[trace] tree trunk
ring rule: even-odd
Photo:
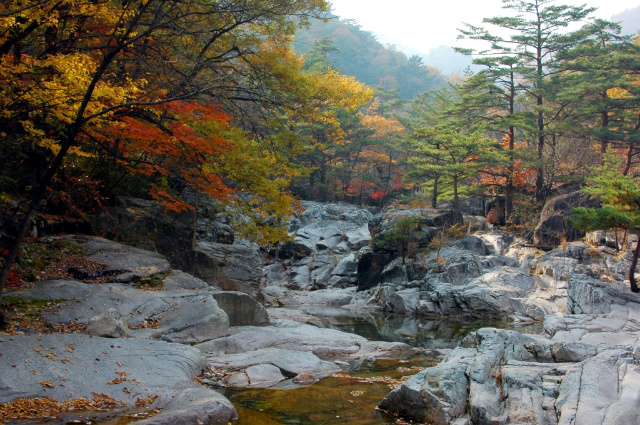
[[[542,111],[538,111],[538,134],[537,157],[538,164],[536,168],[536,200],[541,204],[544,200],[544,168],[543,164],[544,158],[544,154],[545,138],[543,133],[544,129],[544,124],[543,115]],[[542,99],[539,99],[538,107],[542,108]]]
[[[49,184],[62,164],[66,155],[71,147],[75,145],[81,128],[84,124],[86,110],[98,83],[102,78],[108,67],[125,46],[126,41],[130,34],[138,24],[145,10],[154,2],[149,1],[142,5],[137,13],[116,44],[104,57],[92,77],[91,81],[87,87],[80,105],[72,123],[68,128],[64,138],[60,144],[60,149],[44,173],[42,178],[35,187],[30,207],[21,224],[17,235],[9,249],[9,253],[0,272],[0,301],[4,286],[8,278],[11,269],[15,262],[20,247],[26,234],[36,210],[41,202]],[[5,317],[0,307],[0,321],[4,321]]]
[[[509,153],[509,158],[508,175],[506,180],[505,191],[505,220],[509,219],[513,212],[513,203],[514,185],[513,181],[514,167],[514,158],[515,136],[515,130],[513,126],[509,128],[508,136],[509,146],[508,145]]]
[[[434,176],[433,187],[432,196],[431,200],[432,208],[436,209],[437,208],[438,190],[438,176]]]
[[[635,278],[635,272],[638,261],[638,258],[640,254],[640,239],[637,243],[636,248],[633,253],[633,256],[629,272],[629,278],[631,291],[635,293],[640,293],[640,288],[639,288]]]

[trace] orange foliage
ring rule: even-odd
[[[535,168],[527,167],[523,158],[519,155],[518,150],[526,149],[526,142],[518,143],[514,146],[514,157],[511,171],[508,166],[492,167],[487,167],[481,172],[479,184],[490,188],[503,187],[506,185],[508,177],[512,177],[513,186],[521,188],[535,184],[537,173]],[[508,150],[509,143],[506,137],[500,144],[505,151]]]
[[[138,174],[150,177],[180,178],[191,188],[220,200],[235,191],[225,184],[212,165],[232,149],[232,144],[217,133],[223,133],[229,126],[230,116],[214,104],[194,101],[171,101],[152,108],[131,111],[129,115],[120,117],[113,125],[89,128],[86,132],[90,139],[99,143],[103,148],[112,153],[133,174]],[[168,210],[179,212],[193,209],[189,204],[179,201],[165,188],[152,184],[150,191],[150,197],[162,201]]]

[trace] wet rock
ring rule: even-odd
[[[303,370],[303,371],[293,378],[292,381],[293,382],[297,384],[311,384],[319,381],[319,378],[310,370]]]
[[[331,362],[323,361],[311,352],[303,351],[288,350],[276,348],[265,348],[257,350],[235,354],[231,354],[209,358],[209,364],[213,367],[217,368],[238,369],[245,369],[258,365],[272,365],[277,367],[285,377],[294,377],[300,374],[304,371],[309,371],[319,376],[326,376],[327,374],[339,371],[339,367]],[[240,386],[239,380],[235,386]]]
[[[247,388],[266,387],[272,386],[286,379],[283,375],[279,367],[271,364],[261,364],[257,365],[251,366],[241,371],[232,373],[224,379],[227,386]]]

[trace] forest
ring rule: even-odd
[[[459,49],[482,68],[449,80],[414,56],[379,47],[352,23],[340,27],[326,0],[170,0],[4,0],[0,5],[0,198],[4,209],[21,220],[13,238],[2,241],[4,262],[0,286],[10,277],[20,245],[35,214],[67,216],[79,221],[115,201],[119,195],[161,200],[169,211],[192,210],[200,195],[215,199],[230,216],[239,235],[266,244],[286,238],[285,223],[299,200],[338,201],[382,207],[395,202],[427,207],[449,202],[455,211],[466,197],[485,196],[496,202],[488,220],[501,225],[530,226],[547,199],[562,185],[582,186],[586,181],[609,208],[604,215],[586,211],[579,218],[583,228],[619,227],[640,232],[640,191],[636,172],[640,154],[640,40],[622,35],[619,24],[592,18],[594,8],[567,6],[548,0],[510,0],[503,3],[514,15],[484,18],[482,26],[465,25],[459,37],[480,42],[481,50]],[[295,49],[294,38],[298,28],[317,28],[319,20],[351,32],[339,42],[321,29],[313,39],[307,31],[304,52]],[[345,52],[350,61],[339,60],[335,52]],[[356,66],[369,72],[353,77]]]

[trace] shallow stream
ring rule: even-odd
[[[395,425],[407,423],[375,409],[378,404],[401,379],[415,374],[423,368],[431,366],[438,362],[438,355],[432,354],[406,359],[390,359],[360,362],[352,365],[349,369],[307,386],[297,386],[288,381],[270,389],[228,389],[223,393],[237,408],[240,418],[235,425],[335,425],[339,424],[362,425]],[[340,308],[308,307],[302,310],[311,316],[308,323],[361,335],[371,340],[398,341],[428,349],[444,349],[453,348],[470,332],[486,326],[515,329],[529,333],[541,333],[542,324],[516,325],[512,323],[481,321],[441,319],[418,319],[401,315],[369,314],[358,314]]]

